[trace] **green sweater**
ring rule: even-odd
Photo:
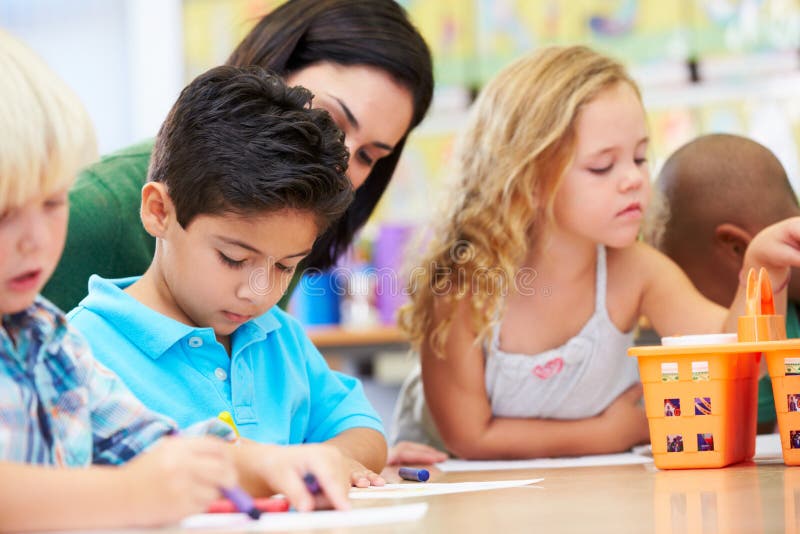
[[[87,295],[89,277],[94,273],[106,278],[119,278],[143,274],[151,263],[155,248],[155,239],[144,230],[140,217],[141,190],[147,179],[150,157],[153,147],[153,140],[149,140],[104,157],[81,173],[69,193],[70,215],[65,249],[56,270],[43,290],[43,295],[63,310],[71,310]],[[284,309],[300,273],[300,269],[280,304]]]

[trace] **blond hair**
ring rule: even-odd
[[[94,160],[97,154],[93,127],[86,111],[73,91],[31,50],[4,31],[0,30],[0,116],[0,130],[4,138],[0,146],[0,211],[19,206],[31,198],[69,187],[80,168]]]
[[[518,60],[503,70],[485,87],[473,107],[456,155],[457,181],[452,189],[445,215],[421,264],[413,270],[410,285],[411,302],[400,311],[400,323],[417,349],[425,343],[441,357],[456,306],[468,296],[470,325],[477,334],[477,343],[483,342],[499,314],[503,293],[509,289],[529,248],[553,221],[553,204],[560,182],[574,155],[576,119],[582,107],[604,90],[622,82],[627,83],[638,93],[638,89],[621,64],[582,46],[546,48]]]

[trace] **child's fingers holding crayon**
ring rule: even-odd
[[[204,487],[215,488],[218,498],[219,488],[232,488],[238,486],[238,478],[233,456],[232,445],[218,438],[205,438],[197,440],[189,438],[189,448],[185,452],[191,456],[192,472],[198,485]]]
[[[232,455],[232,446],[218,437],[172,437],[164,440],[164,448],[168,449],[161,467],[162,472],[166,477],[176,479],[170,490],[193,500],[196,510],[202,511],[214,500],[220,497],[220,488],[231,488],[237,485],[238,479]]]
[[[349,479],[348,462],[338,449],[332,446],[322,445],[317,447],[322,448],[322,454],[314,454],[308,466],[308,472],[312,477],[305,477],[306,487],[313,493],[315,481],[319,490],[315,495],[315,507],[320,508],[332,507],[336,509],[349,509],[350,505],[348,495],[351,485]]]
[[[219,497],[221,487],[232,487],[236,485],[236,474],[230,453],[230,445],[215,437],[192,438],[168,437],[161,440],[151,449],[122,467],[127,479],[126,484],[130,489],[130,497],[126,504],[137,524],[160,524],[175,521],[193,513],[201,512],[214,500]]]
[[[346,490],[337,477],[332,477],[323,469],[316,469],[316,475],[310,470],[302,474],[296,471],[289,473],[284,485],[283,493],[297,511],[304,512],[319,509],[328,509],[333,508],[341,510],[348,510],[350,506]]]
[[[349,472],[347,468],[348,462],[338,449],[329,445],[267,446],[263,445],[260,450],[261,461],[259,470],[263,479],[273,491],[283,493],[294,507],[301,512],[321,507],[333,507],[337,509],[348,509]],[[314,476],[307,481],[303,478],[309,474]],[[313,478],[318,486],[310,484]]]

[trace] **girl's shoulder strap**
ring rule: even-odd
[[[603,244],[597,244],[596,271],[595,298],[595,313],[602,313],[607,314],[606,305],[607,277],[607,271],[606,248]]]

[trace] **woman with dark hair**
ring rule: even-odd
[[[367,221],[390,180],[403,149],[408,133],[422,121],[432,100],[433,82],[431,55],[423,38],[410,22],[404,10],[393,0],[290,0],[262,18],[233,52],[226,64],[239,66],[258,65],[282,75],[290,85],[302,85],[314,93],[313,106],[327,110],[344,133],[350,156],[348,174],[356,190],[355,199],[342,219],[317,241],[302,267],[324,269],[332,265],[350,246],[355,232]],[[70,216],[67,242],[61,261],[42,294],[63,309],[73,309],[86,294],[88,279],[93,274],[112,279],[143,274],[152,261],[156,240],[145,232],[139,217],[140,191],[145,183],[153,144],[151,140],[104,157],[81,173],[70,193]],[[433,450],[405,444],[390,454],[390,461],[426,462],[440,459]]]
[[[350,153],[349,175],[356,189],[356,197],[342,221],[320,239],[305,263],[306,267],[328,268],[349,248],[354,233],[364,225],[389,183],[403,149],[408,133],[422,121],[430,105],[433,89],[431,56],[425,41],[411,24],[402,8],[393,0],[293,0],[284,4],[262,19],[230,56],[227,64],[238,65],[258,64],[284,76],[291,85],[303,85],[315,94],[315,105],[330,111],[345,134]],[[361,82],[369,83],[372,76],[390,78],[399,92],[411,97],[411,117],[402,134],[393,144],[383,147],[358,132],[362,117],[384,123],[396,114],[404,99],[397,94],[373,93],[366,96],[376,103],[383,103],[390,112],[389,117],[370,109],[370,102],[359,102],[364,112],[353,117],[335,101],[321,101],[332,82],[340,81],[342,92],[357,91]]]

